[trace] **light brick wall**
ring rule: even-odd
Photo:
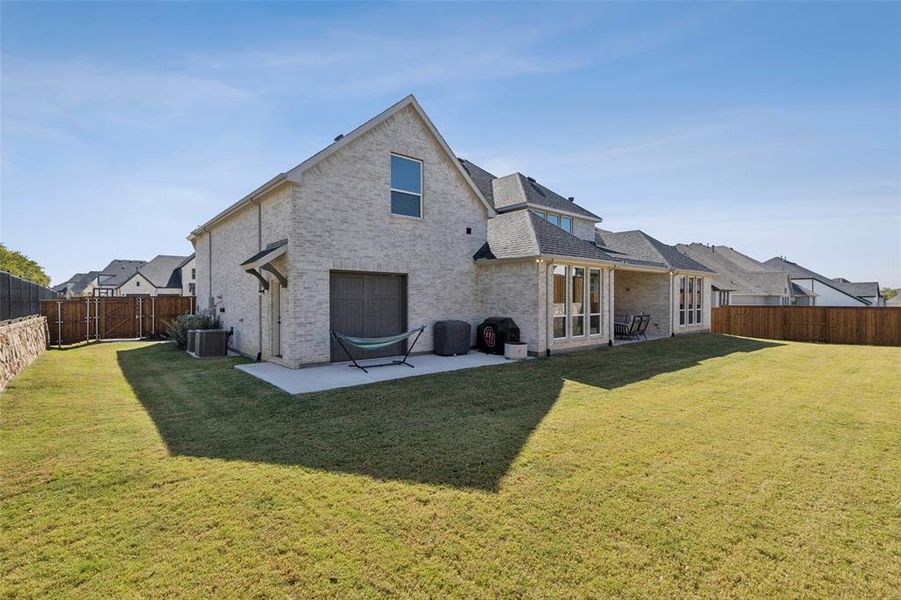
[[[532,260],[507,263],[484,262],[478,264],[478,276],[481,299],[481,318],[476,319],[477,323],[490,316],[500,316],[513,318],[520,330],[521,341],[528,345],[528,351],[534,353],[541,351],[541,336],[543,329],[540,325],[540,295],[541,265]]]
[[[432,323],[438,319],[462,319],[477,325],[482,309],[473,255],[487,239],[487,212],[412,108],[406,108],[304,173],[301,184],[294,190],[294,210],[289,241],[291,303],[290,325],[284,328],[284,342],[295,365],[329,361],[329,272],[335,270],[407,274],[409,327]],[[414,219],[390,215],[390,152],[423,160],[423,219]],[[429,351],[432,347],[432,332],[429,326],[417,345],[417,350]]]
[[[242,353],[252,357],[261,351],[264,359],[269,359],[269,328],[270,300],[268,293],[259,294],[259,281],[240,267],[241,263],[258,252],[262,245],[287,237],[291,221],[291,201],[293,184],[286,183],[264,195],[258,201],[247,206],[212,227],[210,233],[203,233],[195,239],[197,278],[197,301],[198,311],[213,309],[225,329],[234,328],[232,347]],[[290,295],[291,283],[289,278],[289,287],[282,290],[283,304]],[[283,274],[288,271],[287,263],[282,262]],[[210,267],[210,244],[212,244],[212,262]],[[287,319],[282,315],[283,328]],[[210,289],[210,273],[212,277],[212,289]]]
[[[672,331],[672,319],[671,282],[669,273],[652,273],[617,269],[615,278],[614,303],[616,320],[622,321],[626,315],[648,314],[652,317],[646,333],[650,335],[669,336]]]

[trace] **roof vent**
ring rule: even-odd
[[[574,198],[575,197],[571,196],[569,197],[568,198],[568,199],[570,202],[574,202]]]
[[[344,134],[340,134],[334,138],[334,142],[337,142],[341,140],[344,136]]]
[[[530,177],[526,177],[527,180],[532,183],[536,183],[536,180],[534,178]]]

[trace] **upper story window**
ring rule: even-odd
[[[421,218],[422,214],[422,162],[418,160],[391,154],[391,214]]]
[[[196,279],[196,268],[192,268],[191,271],[191,280]]]
[[[570,217],[538,210],[534,210],[533,213],[570,233],[573,231],[573,225],[572,218]]]

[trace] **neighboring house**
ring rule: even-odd
[[[120,284],[115,295],[124,296],[151,296],[172,295],[179,296],[183,294],[183,265],[190,261],[192,257],[165,255],[159,255],[142,266],[130,277]]]
[[[897,295],[884,301],[884,305],[888,307],[901,307],[901,295]]]
[[[65,282],[52,288],[57,293],[67,298],[83,296],[91,296],[96,285],[98,276],[100,275],[100,271],[93,271],[86,273],[77,273]]]
[[[716,274],[713,278],[713,306],[734,305],[811,305],[812,293],[792,284],[786,273],[768,266],[727,246],[692,243],[690,244],[677,244],[676,249],[681,253],[713,270]]]
[[[788,260],[783,257],[773,257],[764,263],[773,269],[785,272],[794,284],[816,295],[813,304],[819,306],[882,306],[886,303],[880,295],[878,282],[851,282],[842,278],[829,278]]]
[[[127,281],[142,267],[147,263],[141,260],[129,260],[117,259],[110,262],[100,273],[97,277],[93,289],[93,296],[116,296],[120,295],[119,288]]]
[[[181,273],[182,290],[181,293],[184,296],[196,296],[196,264],[195,255],[191,253],[179,266]]]
[[[474,326],[489,316],[512,316],[532,354],[611,343],[615,314],[650,312],[658,334],[667,335],[709,328],[711,273],[699,270],[692,275],[691,298],[678,305],[676,272],[664,260],[646,260],[600,248],[595,242],[595,226],[602,219],[519,172],[499,178],[469,162],[458,160],[413,96],[409,96],[300,164],[276,176],[190,233],[196,253],[198,308],[214,310],[226,327],[235,329],[232,344],[239,352],[292,367],[346,359],[330,338],[330,329],[357,336],[389,335],[444,319],[463,319]],[[432,350],[432,327],[427,328],[415,350]],[[679,313],[689,310],[695,315],[681,324]]]

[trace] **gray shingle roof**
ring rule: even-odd
[[[550,223],[526,209],[519,209],[497,215],[488,221],[488,241],[474,256],[474,260],[485,259],[522,258],[542,256],[553,256],[581,258],[660,268],[667,268],[663,263],[636,259],[606,252],[594,244],[579,238]]]
[[[633,258],[661,263],[672,269],[681,270],[712,272],[708,267],[680,252],[674,247],[666,244],[639,230],[620,232],[608,232],[601,230],[596,230],[596,242],[603,248],[613,250]]]
[[[80,273],[75,275],[70,282],[69,288],[72,293],[79,296],[85,289],[89,285],[101,274],[99,271],[91,271],[87,273]]]
[[[716,273],[713,279],[713,286],[721,290],[732,290],[736,295],[749,296],[787,296],[786,288],[790,290],[788,276],[724,246],[709,246],[698,243],[678,244],[674,248],[695,261],[705,265]]]
[[[805,278],[814,279],[855,297],[874,297],[879,295],[879,282],[849,282],[842,278],[835,279],[826,277],[791,261],[778,257],[773,257],[763,263],[774,269],[786,272],[793,279]]]
[[[131,260],[117,259],[110,262],[100,273],[100,285],[107,287],[118,287],[130,278],[136,272],[147,263],[141,260]]]
[[[476,186],[493,207],[494,204],[492,180],[496,179],[496,176],[467,160],[460,158],[460,163],[469,174]]]
[[[546,209],[572,213],[594,221],[601,221],[600,217],[519,172],[501,177],[496,176],[467,160],[459,159],[461,163],[481,192],[496,209],[500,209],[518,207],[526,203]]]
[[[180,288],[182,284],[180,267],[186,260],[186,256],[162,255],[158,255],[139,269],[138,272],[154,286],[158,288]]]

